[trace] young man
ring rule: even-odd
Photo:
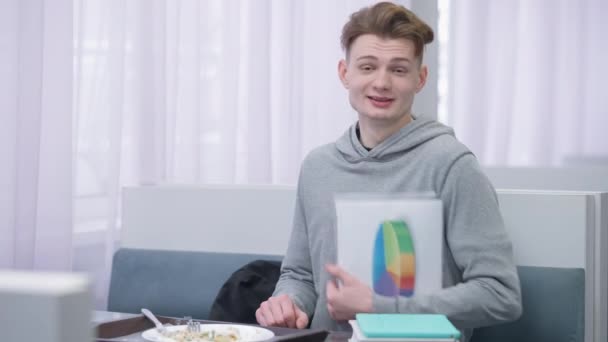
[[[499,211],[496,194],[471,152],[454,137],[452,129],[432,120],[412,115],[411,110],[415,95],[424,87],[428,72],[422,61],[424,45],[433,41],[433,33],[430,27],[404,7],[389,3],[380,3],[354,13],[343,28],[342,43],[346,57],[338,66],[339,77],[348,92],[351,105],[358,112],[358,121],[337,142],[323,146],[311,152],[302,164],[298,185],[293,231],[282,266],[282,273],[273,296],[261,304],[255,315],[259,323],[266,326],[308,327],[341,330],[348,329],[346,322],[359,312],[441,313],[446,315],[463,333],[465,341],[469,339],[473,328],[516,319],[521,313],[520,286],[512,256],[512,248]],[[443,276],[443,289],[431,295],[395,299],[376,295],[369,287],[336,265],[335,217],[334,194],[341,192],[379,192],[433,191],[443,201],[445,226]],[[342,285],[338,287],[333,279],[339,279]]]

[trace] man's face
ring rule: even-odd
[[[384,39],[372,34],[368,34],[357,37],[351,45],[348,59],[340,61],[338,69],[341,81],[349,93],[349,100],[352,106],[359,114],[359,119],[375,122],[390,126],[409,121],[414,97],[424,86],[427,74],[426,66],[421,66],[419,60],[415,55],[415,46],[413,42],[403,39]]]

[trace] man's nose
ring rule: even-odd
[[[385,70],[380,70],[376,73],[375,78],[373,83],[373,87],[377,89],[384,90],[390,89],[390,84],[391,82],[389,73]]]

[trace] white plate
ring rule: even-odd
[[[258,327],[245,325],[225,324],[201,324],[201,334],[214,330],[216,335],[228,335],[226,334],[237,332],[240,338],[236,342],[251,342],[268,340],[274,337],[274,333],[270,330]],[[157,342],[167,342],[180,341],[178,340],[164,336],[157,331],[156,328],[152,328],[143,332],[142,337],[147,340]],[[186,331],[186,325],[181,325],[177,326],[167,326],[168,334],[173,334]],[[200,339],[196,341],[209,341],[211,340]]]

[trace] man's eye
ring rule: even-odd
[[[395,73],[399,74],[403,74],[407,73],[407,69],[403,68],[397,68],[393,69]]]
[[[374,69],[373,66],[369,65],[362,65],[360,68],[361,70],[366,71],[372,71]]]

